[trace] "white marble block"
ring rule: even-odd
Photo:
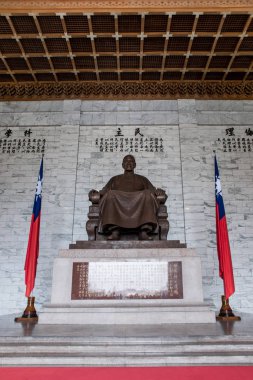
[[[54,262],[52,294],[50,304],[44,306],[40,315],[40,323],[47,324],[59,323],[64,324],[144,324],[177,323],[215,323],[215,314],[203,300],[201,267],[200,260],[193,249],[172,249],[164,248],[136,249],[82,249],[62,250]]]

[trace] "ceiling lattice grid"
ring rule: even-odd
[[[246,81],[253,80],[253,15],[249,13],[226,14],[222,13],[211,13],[195,14],[191,13],[161,14],[148,13],[138,14],[116,14],[24,14],[8,14],[0,16],[0,82],[10,83],[31,82],[100,81],[172,81],[176,80],[211,81],[231,80]]]

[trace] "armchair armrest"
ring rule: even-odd
[[[91,190],[89,193],[89,199],[92,204],[98,204],[100,199],[100,192],[99,192],[95,190]]]

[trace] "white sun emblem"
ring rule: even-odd
[[[216,177],[215,187],[216,195],[221,195],[222,197],[222,192],[220,178],[218,177]]]
[[[37,183],[36,192],[36,196],[41,196],[42,190],[42,181],[39,179]]]

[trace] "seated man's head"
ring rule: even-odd
[[[136,165],[135,159],[134,156],[130,155],[126,155],[123,159],[122,166],[123,167],[125,171],[133,171],[135,169]]]

